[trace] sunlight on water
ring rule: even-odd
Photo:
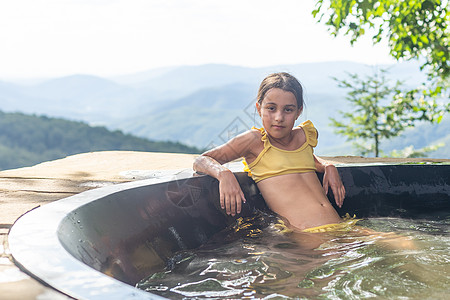
[[[273,217],[261,215],[252,219],[239,222],[233,227],[218,234],[207,244],[193,252],[181,252],[176,255],[175,263],[165,269],[155,273],[137,284],[138,288],[172,299],[196,299],[200,298],[217,299],[340,299],[382,298],[387,299],[446,299],[450,284],[450,254],[448,250],[450,245],[450,218],[435,221],[392,218],[376,218],[360,221],[358,225],[372,229],[378,232],[395,232],[395,235],[363,234],[358,230],[328,236],[319,247],[312,249],[300,247],[295,234],[281,234],[273,225]]]

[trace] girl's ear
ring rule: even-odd
[[[303,110],[303,107],[302,107],[299,109],[298,110],[296,114],[295,120],[299,119],[298,118],[301,114]]]
[[[259,116],[261,116],[261,106],[259,102],[256,102],[256,108],[258,112]]]

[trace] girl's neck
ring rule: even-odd
[[[273,146],[286,150],[290,150],[291,147],[292,149],[292,142],[294,139],[294,133],[295,132],[291,131],[288,136],[278,139],[273,137],[269,135],[268,136],[270,142]]]

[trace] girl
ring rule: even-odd
[[[294,128],[295,122],[302,112],[303,108],[303,91],[302,87],[295,77],[287,73],[276,73],[268,76],[262,81],[258,92],[256,108],[262,120],[263,128],[259,129],[254,128],[234,138],[225,144],[204,153],[194,161],[194,170],[204,173],[216,178],[219,182],[221,208],[233,216],[241,211],[241,201],[245,202],[244,195],[235,177],[231,171],[223,166],[223,164],[241,157],[244,158],[249,170],[269,208],[282,217],[296,230],[306,232],[323,231],[340,225],[342,220],[330,203],[326,195],[329,186],[331,187],[338,206],[342,206],[345,194],[345,190],[335,166],[313,155],[313,149],[317,144],[318,133],[311,122],[307,121]],[[317,177],[315,171],[324,173],[323,182],[323,188]]]

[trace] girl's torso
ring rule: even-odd
[[[299,230],[332,223],[339,223],[341,220],[327,198],[322,186],[316,175],[314,166],[315,164],[312,149],[317,143],[317,133],[311,122],[304,126],[303,124],[292,130],[292,142],[288,145],[278,144],[267,134],[263,131],[256,132],[261,138],[255,140],[251,148],[252,150],[245,158],[251,170],[260,173],[253,176],[269,208],[279,215],[287,219],[290,224]],[[294,161],[290,163],[278,155],[285,155],[294,157]],[[267,152],[268,146],[278,153]]]
[[[276,176],[260,181],[257,185],[269,208],[279,215],[285,218],[291,225],[300,230],[328,224],[341,222],[341,219],[329,201],[315,172],[309,172],[307,173],[296,173]]]

